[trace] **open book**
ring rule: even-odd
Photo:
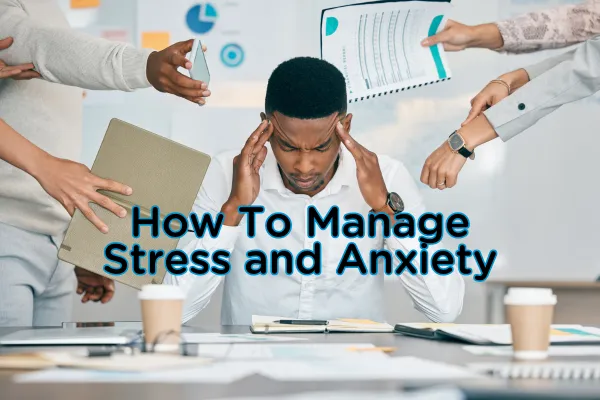
[[[343,319],[329,320],[326,325],[322,325],[282,324],[275,321],[294,319],[292,320],[302,321],[297,319],[283,317],[263,316],[252,315],[252,325],[250,329],[252,333],[309,333],[342,332],[354,332],[358,333],[377,332],[393,332],[394,328],[390,324],[361,319]]]
[[[457,341],[477,345],[512,345],[512,337],[509,324],[493,325],[477,324],[427,323],[408,323],[404,324],[396,324],[394,330],[404,335],[431,339]],[[581,325],[552,325],[550,335],[550,341],[552,345],[563,344],[571,344],[596,343],[600,344],[600,329],[592,327],[585,327]]]
[[[336,66],[345,77],[348,97],[350,103],[399,92],[451,79],[451,73],[445,57],[443,46],[438,44],[430,47],[422,47],[421,40],[436,33],[445,26],[445,14],[450,10],[450,0],[418,1],[409,1],[389,0],[347,5],[323,10],[321,21],[321,58]]]

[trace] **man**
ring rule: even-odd
[[[0,59],[5,73],[5,65],[19,66],[8,71],[17,79],[0,79],[0,116],[1,154],[4,161],[0,161],[0,326],[57,325],[69,319],[76,277],[71,266],[58,260],[57,251],[72,214],[78,208],[100,229],[106,231],[107,227],[92,213],[88,203],[95,202],[120,215],[124,210],[95,191],[105,189],[129,193],[123,185],[115,185],[92,175],[86,167],[70,161],[80,157],[82,116],[82,90],[77,88],[130,91],[152,86],[160,91],[172,93],[193,102],[202,104],[210,93],[202,82],[195,81],[177,72],[178,67],[191,68],[184,55],[191,50],[192,41],[178,43],[160,52],[136,49],[129,45],[96,38],[71,30],[57,3],[51,0],[0,0],[0,38],[9,38],[1,43]],[[109,301],[114,290],[113,282],[76,268],[79,294],[84,294],[83,301]],[[21,69],[28,63],[35,65],[35,71]]]
[[[421,181],[434,189],[450,188],[456,185],[459,173],[470,155],[479,146],[499,137],[504,141],[509,140],[535,124],[540,120],[564,105],[593,95],[600,90],[600,35],[581,44],[576,49],[525,68],[513,71],[502,76],[495,82],[490,83],[473,99],[470,117],[447,142],[442,143],[427,159],[422,170]]]
[[[190,274],[166,277],[165,283],[180,285],[187,294],[184,315],[185,322],[204,309],[222,279],[225,283],[221,318],[222,324],[250,324],[252,314],[325,319],[340,317],[384,320],[383,274],[362,276],[355,268],[337,276],[336,269],[341,257],[350,241],[355,242],[363,257],[368,258],[369,251],[376,249],[422,249],[417,238],[402,240],[393,237],[386,239],[380,236],[349,239],[344,236],[331,237],[329,230],[317,230],[315,238],[308,237],[305,227],[307,207],[314,206],[322,216],[334,206],[339,207],[340,215],[353,212],[367,216],[371,210],[392,214],[396,213],[388,201],[390,193],[400,193],[407,212],[419,217],[425,211],[416,186],[403,164],[388,157],[378,156],[364,148],[349,135],[353,115],[347,113],[347,97],[344,77],[335,67],[324,61],[311,58],[295,58],[279,65],[269,79],[262,122],[249,138],[241,152],[230,152],[214,157],[194,207],[196,213],[224,214],[224,224],[218,237],[212,238],[207,235],[188,244],[184,249],[188,254],[197,249],[212,252],[221,249],[229,251],[232,269],[225,278],[212,274],[197,276]],[[430,272],[426,275],[401,274],[400,278],[418,310],[434,321],[452,321],[461,313],[465,284],[458,274],[442,276]],[[249,276],[244,268],[248,250],[258,249],[268,253],[276,249],[287,249],[294,255],[305,249],[312,249],[316,242],[321,243],[323,264],[321,276],[285,273]],[[264,230],[265,218],[275,212],[285,212],[292,221],[292,231],[285,238],[276,239]],[[238,207],[252,204],[264,206],[265,212],[256,216],[256,237],[250,238],[246,234],[248,220],[238,212]]]

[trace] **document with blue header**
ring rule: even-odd
[[[412,89],[450,79],[451,73],[442,45],[422,47],[420,43],[425,38],[438,32],[445,24],[445,15],[450,8],[450,0],[434,1],[403,1],[395,0],[349,5],[323,10],[321,21],[321,58],[335,65],[344,74],[350,103]]]

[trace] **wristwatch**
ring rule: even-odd
[[[475,159],[475,155],[474,151],[468,150],[465,146],[465,142],[461,135],[455,130],[449,137],[447,141],[452,151],[456,153],[460,154],[466,158]]]
[[[385,205],[382,209],[376,211],[374,210],[372,211],[378,212],[382,212],[385,207],[389,206],[395,215],[404,211],[404,205],[403,201],[399,195],[397,193],[393,192],[389,192],[387,197],[387,201]]]

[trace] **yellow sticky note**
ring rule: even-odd
[[[141,40],[143,48],[147,48],[154,49],[159,51],[169,46],[170,40],[170,36],[169,32],[142,32],[142,36]]]
[[[70,0],[70,6],[72,9],[87,8],[96,8],[100,6],[100,0]]]

